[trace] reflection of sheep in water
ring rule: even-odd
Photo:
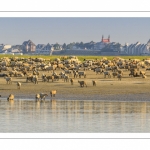
[[[50,94],[52,98],[54,96],[55,97],[57,91],[56,90],[52,90],[51,89]]]
[[[13,100],[14,100],[14,95],[12,94],[11,93],[7,99],[8,101]]]
[[[21,82],[17,82],[17,89],[20,89],[21,87]]]
[[[93,86],[96,86],[96,82],[97,81],[93,80],[92,81]]]

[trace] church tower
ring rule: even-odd
[[[103,41],[103,34],[102,36],[102,40],[100,41]]]
[[[101,42],[106,43],[110,43],[110,36],[109,34],[108,39],[104,39],[103,35],[102,34],[102,38]]]
[[[110,34],[108,37],[108,42],[110,42]]]

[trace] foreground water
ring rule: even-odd
[[[41,102],[36,102],[33,100],[17,100],[13,102],[8,102],[5,100],[0,100],[0,132],[3,133],[64,133],[123,133],[127,132],[130,133],[141,132],[145,133],[146,132],[150,132],[150,102],[122,102],[100,101],[89,101],[67,100],[65,101],[57,100]]]

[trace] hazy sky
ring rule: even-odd
[[[7,44],[22,44],[23,41],[32,40],[36,44],[46,44],[48,43],[53,44],[57,42],[60,44],[66,43],[67,45],[71,42],[88,42],[92,41],[97,42],[101,41],[102,34],[106,39],[110,34],[110,42],[118,42],[122,44],[127,43],[134,43],[138,41],[142,43],[146,43],[150,38],[150,18],[93,18],[87,18],[89,17],[81,18],[54,18],[0,18],[0,43]]]

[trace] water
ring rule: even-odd
[[[57,100],[41,102],[36,102],[33,100],[16,100],[13,102],[8,102],[5,100],[0,100],[0,132],[3,133],[126,133],[124,132],[131,133],[141,132],[145,133],[150,132],[150,102],[122,102],[100,101],[89,101],[67,100],[65,101]]]

